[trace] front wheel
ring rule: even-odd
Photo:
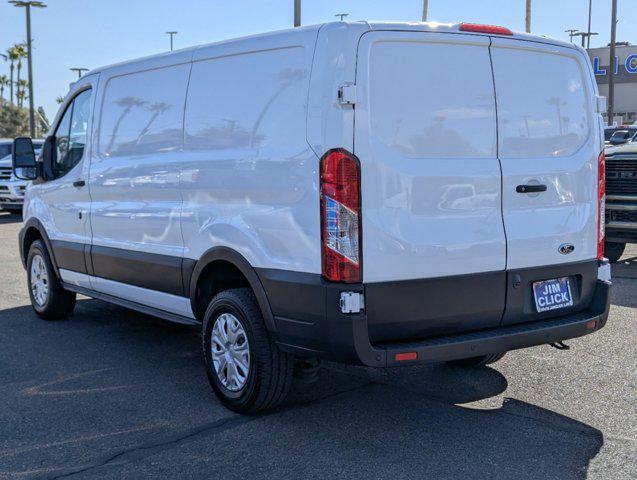
[[[36,313],[42,318],[48,320],[57,320],[67,318],[74,310],[76,299],[76,294],[63,289],[62,285],[56,276],[46,247],[41,240],[36,240],[30,247],[27,259],[27,277],[29,288],[29,293],[32,306]]]
[[[209,305],[205,314],[203,325],[203,350],[206,370],[212,389],[223,404],[231,410],[242,413],[248,413],[273,408],[282,402],[287,394],[291,385],[293,370],[293,357],[279,349],[267,331],[253,292],[248,287],[224,291],[215,296]]]
[[[604,254],[607,259],[612,263],[616,263],[620,259],[623,254],[626,245],[625,243],[609,242],[605,242],[604,249]]]
[[[496,362],[503,358],[506,352],[498,353],[481,356],[462,359],[449,361],[447,362],[450,366],[464,368],[479,367],[488,365]]]

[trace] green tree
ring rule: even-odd
[[[16,85],[17,91],[16,96],[17,102],[17,106],[21,109],[24,105],[24,101],[27,97],[27,93],[28,81],[24,79],[19,79]]]
[[[0,76],[0,106],[5,104],[4,103],[4,91],[5,87],[9,85],[9,80],[7,76],[3,74],[3,75]]]
[[[14,46],[10,47],[6,52],[8,60],[10,63],[10,81],[9,85],[10,91],[9,101],[12,105],[14,102],[14,77],[15,63],[19,57],[19,53],[16,49],[14,44]]]
[[[29,119],[28,110],[19,108],[16,106],[11,104],[7,104],[0,109],[0,137],[9,138],[14,138],[18,136],[29,136]]]
[[[22,59],[27,58],[27,52],[25,44],[17,44],[12,47],[16,50],[15,51],[17,57],[16,72],[16,82],[17,92],[21,91],[20,90],[21,79]],[[16,103],[18,100],[16,96]]]

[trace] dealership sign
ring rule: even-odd
[[[626,57],[625,61],[621,62],[620,61],[619,57],[615,57],[615,69],[614,74],[616,77],[614,82],[625,83],[637,82],[637,54],[631,54]],[[608,83],[608,76],[607,74],[610,69],[610,66],[600,66],[600,61],[599,57],[593,57],[592,60],[594,72],[597,78],[597,83]]]

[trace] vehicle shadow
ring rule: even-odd
[[[637,308],[637,256],[630,255],[625,255],[617,262],[611,265],[611,277],[614,285],[611,291],[611,303],[618,306],[632,308]]]
[[[0,352],[0,389],[4,408],[0,409],[0,437],[4,438],[0,452],[0,477],[32,472],[48,476],[95,468],[94,474],[130,474],[157,467],[165,477],[184,471],[214,472],[220,478],[259,477],[259,460],[265,460],[269,477],[280,478],[575,478],[586,478],[588,466],[605,441],[600,430],[555,412],[514,398],[502,397],[508,386],[506,377],[492,367],[464,371],[439,364],[379,370],[325,363],[316,382],[308,386],[296,382],[286,403],[275,411],[244,418],[225,410],[213,396],[205,378],[199,351],[201,342],[199,329],[175,325],[95,300],[79,300],[73,318],[62,322],[47,322],[37,319],[28,305],[0,311],[0,340],[5,347]],[[228,458],[245,459],[245,464],[223,461]],[[163,419],[171,419],[157,427],[151,426]]]
[[[0,224],[4,224],[17,223],[22,222],[22,217],[21,213],[16,213],[4,211],[0,211]]]
[[[611,269],[612,277],[626,278],[630,278],[637,279],[637,256],[625,256],[615,263],[611,265]]]

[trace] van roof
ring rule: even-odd
[[[283,37],[304,34],[324,28],[347,28],[358,32],[388,30],[415,31],[449,33],[459,33],[461,23],[415,22],[362,21],[352,22],[332,22],[268,32],[223,40],[215,42],[188,47],[170,52],[166,52],[124,61],[94,69],[84,75],[89,75],[125,66],[144,63],[152,60],[173,57],[179,61],[185,61],[194,51],[235,42],[244,42],[261,39],[265,37],[276,36]],[[581,49],[576,45],[546,37],[517,32],[514,32],[512,39],[540,42],[564,47]],[[461,32],[470,35],[486,35],[482,33]]]

